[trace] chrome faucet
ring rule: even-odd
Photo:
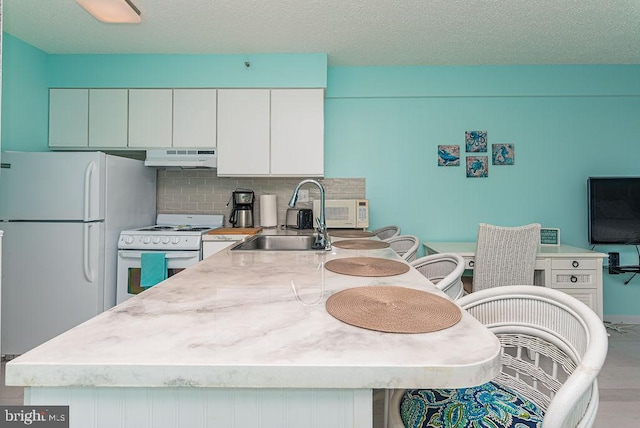
[[[298,192],[302,185],[309,183],[314,184],[320,189],[320,213],[318,218],[316,218],[317,226],[317,234],[314,242],[312,246],[313,249],[319,249],[330,250],[332,249],[329,235],[327,230],[325,212],[325,190],[321,183],[316,180],[310,179],[305,179],[298,183],[294,190],[288,205],[291,208],[295,207],[298,197]]]

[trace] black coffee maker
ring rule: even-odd
[[[234,228],[252,228],[254,225],[253,215],[254,199],[254,192],[247,189],[236,189],[232,194],[229,203],[233,202],[231,213],[229,219],[229,221]]]

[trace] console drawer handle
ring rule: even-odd
[[[579,267],[579,262],[575,260],[572,262],[572,266],[575,268]]]

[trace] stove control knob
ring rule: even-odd
[[[142,243],[145,244],[149,244],[151,242],[151,238],[150,236],[146,236],[142,238]]]
[[[170,238],[168,237],[163,237],[162,239],[162,243],[164,244],[168,244],[170,242]]]
[[[153,239],[153,243],[155,244],[159,244],[161,241],[161,237],[154,237]]]
[[[174,237],[171,242],[173,243],[171,244],[178,244],[180,240],[180,238],[178,237]]]
[[[134,237],[132,236],[126,236],[124,239],[124,243],[128,245],[133,244],[134,240]]]

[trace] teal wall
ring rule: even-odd
[[[3,150],[19,150],[30,151],[47,150],[48,98],[47,70],[46,65],[48,56],[43,52],[3,32],[2,41],[3,45],[2,54],[2,125],[1,130]]]
[[[560,228],[563,243],[586,248],[586,177],[593,175],[640,175],[640,147],[635,138],[640,109],[640,66],[495,66],[473,67],[337,67],[326,69],[326,55],[189,56],[183,55],[47,55],[5,34],[3,74],[2,149],[47,150],[47,87],[322,86],[326,85],[326,177],[366,177],[373,227],[399,223],[404,233],[415,234],[422,240],[475,240],[478,222],[512,225],[539,222],[544,226]],[[464,167],[437,167],[436,151],[439,144],[460,144],[464,161],[464,131],[488,130],[489,143],[513,143],[515,147],[515,166],[489,166],[489,178],[466,178]],[[628,275],[610,276],[605,273],[604,312],[610,316],[640,316],[640,277],[624,287]],[[620,251],[622,264],[638,264],[634,247],[601,247],[597,251]],[[252,62],[252,70],[243,69],[245,59]]]
[[[50,55],[47,68],[50,87],[124,87],[128,88],[145,87],[320,87],[326,87],[327,79],[327,54],[257,54],[255,55]],[[250,62],[250,67],[245,67],[245,62]]]
[[[637,142],[636,130],[640,114],[640,66],[488,66],[484,67],[378,67],[330,68],[326,104],[326,175],[333,177],[366,177],[374,226],[399,223],[404,233],[416,234],[422,241],[437,240],[475,241],[479,221],[511,226],[539,221],[543,226],[560,228],[562,243],[588,248],[586,232],[586,178],[592,175],[640,175],[640,146]],[[487,130],[490,143],[513,143],[515,147],[515,166],[489,166],[489,178],[466,178],[464,167],[438,167],[436,153],[438,144],[460,144],[464,160],[464,132],[468,130]],[[622,283],[629,275],[611,276],[605,273],[604,310],[605,315],[625,316],[640,315],[640,276],[626,286]],[[597,246],[597,252],[620,251],[622,264],[638,264],[638,257],[633,246]]]
[[[7,33],[3,33],[3,71],[2,150],[25,150],[30,151],[47,150],[48,96],[48,88],[53,87],[294,87],[327,87],[327,54],[187,55],[48,55]],[[248,69],[245,62],[251,63]]]

